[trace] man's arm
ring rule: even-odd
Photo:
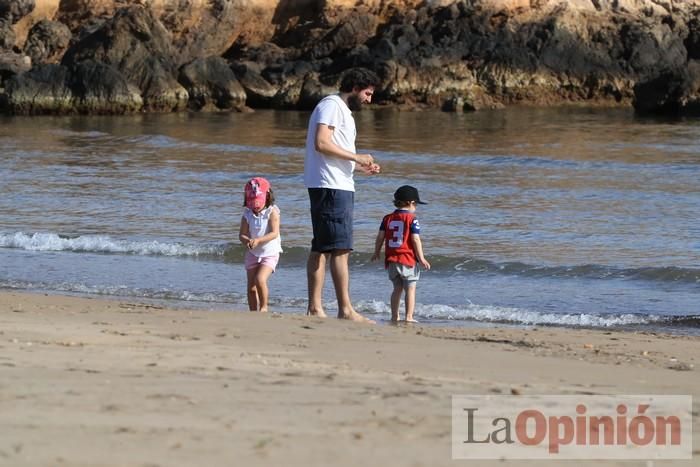
[[[369,154],[355,154],[340,147],[332,141],[333,132],[333,128],[325,124],[317,124],[315,140],[315,149],[319,152],[327,156],[334,157],[355,162],[363,166],[370,166],[374,161],[373,157]]]

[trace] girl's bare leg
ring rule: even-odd
[[[246,270],[247,276],[247,298],[249,307],[249,311],[257,311],[259,302],[258,297],[258,290],[255,283],[255,279],[258,268]]]
[[[259,311],[264,312],[268,312],[268,306],[269,292],[267,282],[269,278],[273,271],[270,267],[264,265],[260,265],[257,269],[255,277],[255,285],[257,289],[258,293],[259,303]]]

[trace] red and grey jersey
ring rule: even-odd
[[[410,239],[410,234],[420,234],[420,225],[414,213],[406,210],[399,209],[387,215],[383,218],[380,230],[385,232],[385,265],[391,262],[403,264],[412,267],[416,265],[416,259],[412,243]]]

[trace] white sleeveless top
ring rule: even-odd
[[[276,205],[272,205],[260,211],[257,215],[249,208],[244,208],[243,217],[248,223],[249,230],[248,235],[252,238],[260,238],[269,232],[269,220],[273,211],[279,213],[279,209]],[[249,251],[257,257],[275,256],[282,252],[281,243],[281,234],[276,238]]]

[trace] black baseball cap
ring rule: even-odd
[[[403,185],[397,189],[394,195],[394,199],[397,201],[408,202],[414,201],[419,204],[428,204],[420,200],[418,191],[415,187],[408,185]]]

